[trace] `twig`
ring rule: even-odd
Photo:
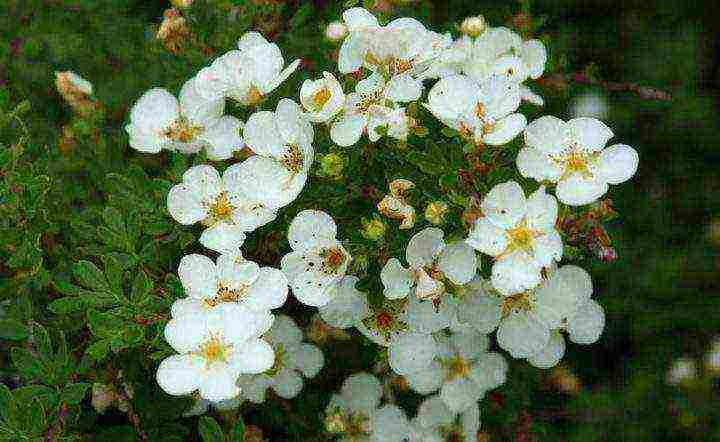
[[[580,84],[598,86],[610,92],[630,92],[638,95],[641,99],[651,101],[670,101],[673,99],[670,93],[657,89],[643,86],[633,83],[628,83],[612,82],[596,79],[581,72],[575,72],[568,74],[557,74],[536,80],[538,84],[557,89],[561,88],[569,82],[572,82]]]
[[[55,442],[62,433],[66,417],[68,416],[68,407],[64,405],[60,408],[56,421],[48,431],[45,436],[45,442]]]

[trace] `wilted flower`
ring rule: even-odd
[[[415,222],[415,209],[407,203],[406,198],[407,192],[415,186],[413,182],[403,179],[396,179],[389,183],[389,189],[390,193],[383,198],[377,206],[380,213],[388,218],[401,220],[400,229],[409,229],[413,227]]]
[[[443,223],[449,207],[445,202],[441,201],[430,202],[426,208],[425,213],[425,217],[431,224],[439,225]]]
[[[178,53],[186,40],[190,34],[190,29],[186,20],[177,9],[172,8],[166,10],[163,15],[163,20],[155,37],[161,41],[169,52]]]

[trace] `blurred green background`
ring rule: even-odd
[[[720,279],[718,275],[720,240],[720,32],[714,3],[672,0],[535,0],[531,1],[419,0],[409,4],[386,4],[391,15],[413,15],[437,30],[451,30],[468,15],[483,14],[492,25],[523,25],[529,17],[550,50],[550,60],[543,84],[534,89],[546,98],[545,108],[526,110],[529,121],[545,113],[569,119],[572,99],[590,92],[606,99],[608,113],[604,118],[620,141],[634,146],[640,154],[640,169],[632,181],[614,188],[613,202],[621,217],[607,227],[619,258],[611,263],[595,262],[591,268],[597,296],[607,312],[607,327],[599,343],[588,347],[569,346],[563,365],[581,384],[579,393],[558,391],[558,370],[554,375],[513,362],[507,383],[481,405],[483,428],[493,440],[647,441],[720,441],[720,382],[701,367],[713,337],[720,336]],[[103,174],[124,161],[126,140],[121,130],[129,107],[144,90],[157,85],[175,90],[213,56],[198,49],[206,46],[223,53],[247,29],[259,28],[277,41],[287,58],[303,57],[303,69],[280,92],[292,96],[302,80],[332,66],[333,45],[321,39],[325,23],[338,19],[345,3],[330,1],[235,0],[195,1],[192,26],[199,43],[176,55],[159,45],[153,38],[168,2],[157,0],[0,0],[0,106],[6,114],[25,99],[31,108],[23,118],[32,142],[26,150],[29,167],[46,168],[51,176],[81,184],[87,174]],[[329,355],[331,365],[286,407],[250,408],[245,421],[261,426],[271,440],[322,440],[317,436],[299,436],[318,429],[318,415],[329,395],[355,367],[369,368],[365,347],[353,342]],[[54,71],[71,69],[93,82],[98,100],[106,106],[105,140],[92,140],[54,89]],[[61,268],[65,259],[82,259],[84,250],[74,248],[66,211],[78,209],[87,199],[98,198],[98,190],[88,188],[85,194],[71,187],[55,194],[57,225],[47,227],[66,248],[39,245],[50,267]],[[682,356],[698,359],[699,377],[680,386],[667,385],[666,374],[673,361]],[[62,126],[71,124],[81,141],[83,161],[59,166]],[[87,431],[99,438],[109,428],[122,425],[125,416],[109,414],[95,421]],[[617,85],[636,85],[668,92],[672,100],[652,100]],[[0,136],[7,149],[23,131],[11,123]],[[573,80],[573,73],[582,73],[614,84],[588,85]],[[234,11],[234,20],[221,19],[211,11]],[[104,440],[125,440],[120,432],[110,432]],[[115,163],[93,164],[93,157],[114,159]],[[14,274],[7,261],[2,274]],[[11,299],[13,291],[4,291],[2,299]]]

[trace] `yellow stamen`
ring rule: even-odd
[[[505,297],[502,303],[501,307],[501,311],[502,317],[505,317],[514,311],[530,311],[532,307],[529,297],[527,293],[521,293],[506,297]]]
[[[223,345],[217,336],[213,336],[207,341],[201,345],[198,353],[205,359],[208,365],[217,362],[226,362],[228,355],[229,346]]]
[[[217,223],[217,222],[230,220],[235,207],[230,203],[228,192],[221,192],[218,196],[213,204],[208,207],[208,217],[202,222],[207,226],[211,226]]]
[[[346,258],[344,253],[339,247],[325,249],[319,254],[323,259],[323,269],[325,273],[333,273],[337,271],[344,263]]]
[[[199,134],[203,132],[204,128],[201,126],[191,124],[188,119],[184,117],[181,117],[174,121],[172,125],[165,130],[164,135],[172,141],[183,143],[188,143],[193,141]]]
[[[294,174],[299,173],[302,168],[304,161],[304,156],[300,148],[296,145],[289,145],[286,153],[284,153],[280,161],[281,165],[288,170]]]
[[[325,105],[331,98],[331,91],[326,87],[324,87],[319,90],[313,95],[313,102],[317,110],[318,109],[322,109]]]
[[[246,95],[240,100],[243,105],[250,106],[258,104],[263,98],[262,92],[256,87],[252,86],[248,91]]]
[[[471,367],[470,362],[460,356],[461,355],[457,355],[447,360],[445,360],[443,364],[448,371],[447,376],[447,380],[452,380],[460,378],[465,377],[469,374]]]

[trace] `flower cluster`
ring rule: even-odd
[[[303,333],[291,318],[271,312],[284,304],[290,291],[300,303],[317,308],[326,324],[342,329],[354,328],[387,351],[388,366],[416,392],[427,396],[413,420],[387,398],[379,380],[365,372],[349,377],[326,410],[326,430],[347,440],[412,441],[473,439],[479,428],[479,399],[505,382],[508,366],[504,355],[490,350],[492,332],[500,349],[541,369],[555,366],[565,353],[565,334],[573,343],[590,344],[600,337],[606,320],[602,306],[592,298],[593,288],[589,273],[573,264],[560,265],[566,251],[558,220],[561,209],[594,203],[613,186],[632,178],[638,166],[637,151],[621,143],[605,148],[613,133],[602,121],[584,116],[566,122],[548,115],[529,123],[519,110],[522,101],[542,106],[543,100],[526,85],[543,74],[548,54],[540,40],[524,40],[510,29],[489,27],[482,17],[472,17],[461,24],[462,38],[436,33],[412,18],[400,18],[383,25],[367,9],[349,8],[327,31],[327,39],[339,42],[338,70],[346,79],[324,71],[321,78],[304,80],[299,90],[299,104],[288,98],[279,99],[274,109],[253,112],[245,122],[224,113],[227,98],[249,108],[260,103],[298,68],[299,59],[287,66],[279,48],[254,31],[241,36],[236,49],[219,57],[184,84],[178,100],[165,89],[150,89],[134,105],[126,128],[132,148],[149,154],[167,150],[193,154],[204,149],[210,161],[238,160],[220,172],[210,164],[191,167],[167,195],[168,214],[182,225],[202,224],[201,245],[219,254],[215,260],[197,253],[183,257],[177,271],[187,296],[174,302],[164,338],[178,354],[161,362],[156,377],[164,391],[176,395],[199,392],[198,408],[235,406],[244,399],[261,404],[269,387],[282,398],[294,398],[325,363],[319,348],[302,342]],[[451,206],[439,200],[428,205],[424,216],[432,225],[414,233],[405,246],[405,257],[383,255],[376,298],[358,290],[351,244],[343,241],[334,218],[322,210],[303,210],[296,214],[286,233],[290,250],[281,260],[279,269],[261,266],[245,258],[241,250],[247,235],[276,219],[281,210],[296,200],[308,181],[315,154],[313,124],[326,126],[332,142],[341,147],[355,146],[365,134],[372,144],[383,137],[405,141],[418,126],[415,110],[424,110],[477,151],[511,143],[523,132],[524,146],[514,159],[518,172],[534,190],[528,195],[517,181],[500,182],[476,200],[480,203],[469,230],[446,232],[440,229]],[[412,230],[417,217],[407,195],[415,183],[396,178],[376,207],[382,215],[401,221],[397,229]],[[377,219],[372,226],[366,220],[362,236],[382,245],[388,227]],[[490,262],[488,278],[479,275],[484,254]]]

